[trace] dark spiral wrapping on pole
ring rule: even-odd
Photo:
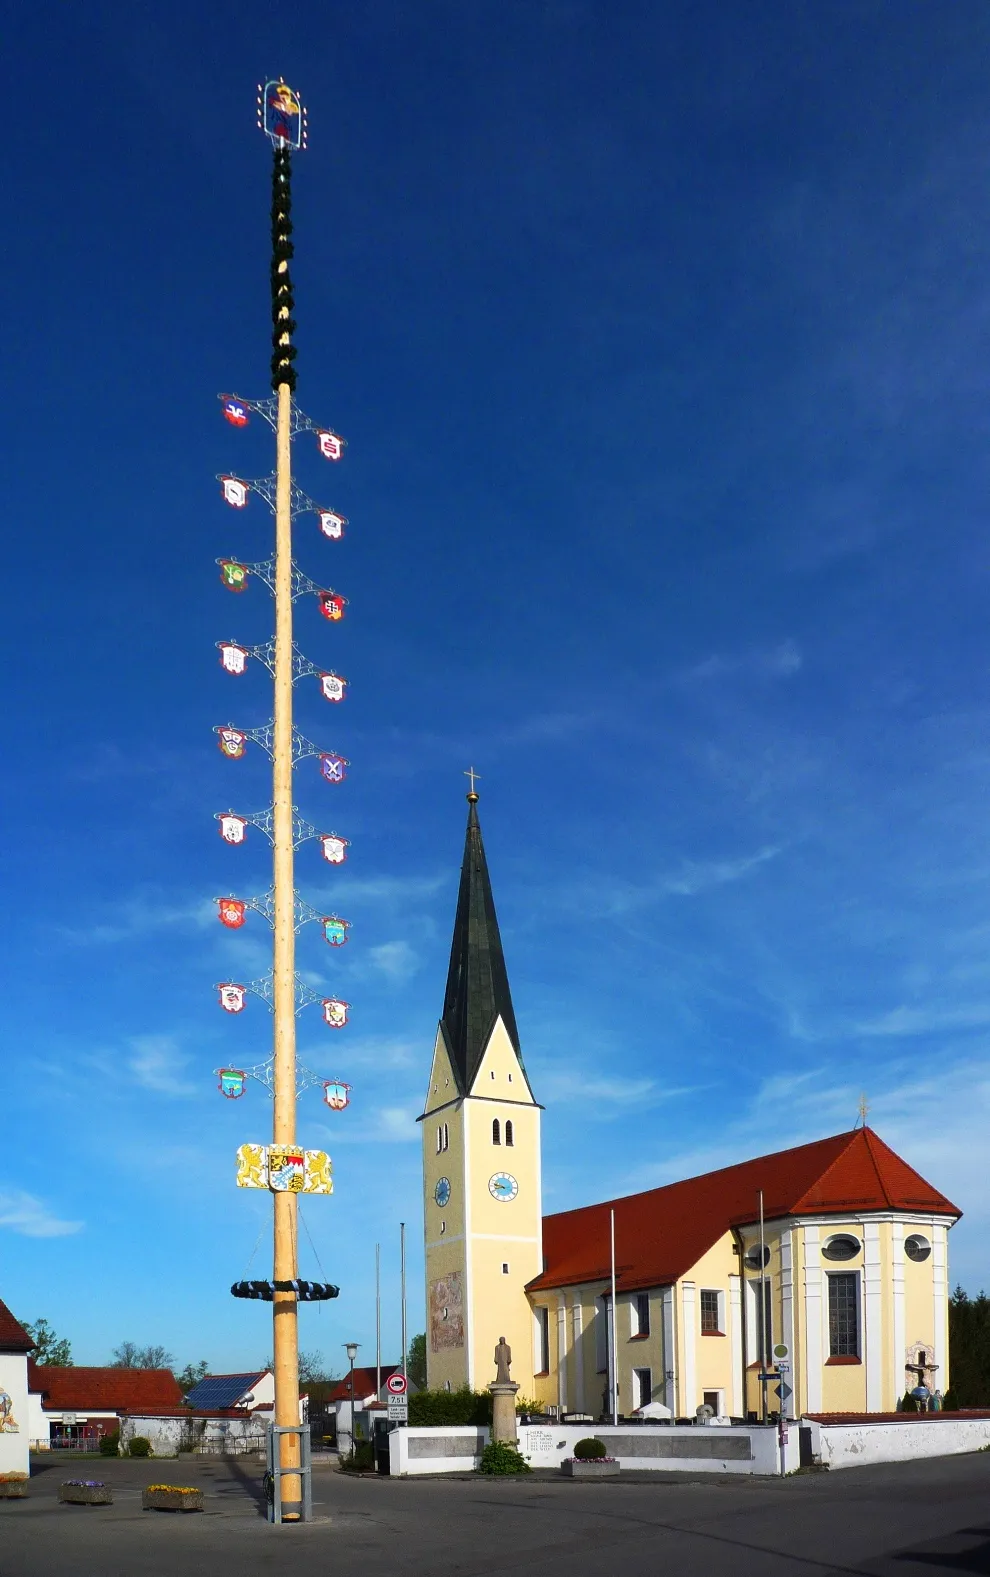
[[[276,146],[274,151],[271,218],[272,256],[271,264],[272,334],[271,382],[274,392],[284,383],[294,392],[297,378],[294,362],[298,353],[291,341],[298,325],[292,315],[294,307],[294,294],[288,265],[293,255],[291,208],[291,161],[288,146]]]
[[[293,1279],[289,1280],[255,1280],[235,1282],[230,1289],[233,1296],[239,1298],[272,1301],[275,1293],[295,1293],[299,1301],[328,1301],[339,1296],[339,1288],[332,1284]]]

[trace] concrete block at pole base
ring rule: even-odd
[[[517,1426],[515,1406],[515,1399],[520,1385],[510,1382],[492,1382],[488,1388],[493,1400],[493,1409],[492,1440],[517,1445]]]
[[[620,1463],[614,1460],[572,1458],[564,1460],[561,1464],[561,1474],[577,1479],[599,1479],[619,1475],[621,1470]]]

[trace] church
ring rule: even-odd
[[[615,1411],[626,1418],[648,1407],[687,1419],[707,1405],[715,1417],[892,1412],[906,1392],[922,1384],[932,1393],[948,1389],[948,1234],[961,1212],[866,1126],[648,1191],[548,1216],[542,1212],[541,1107],[523,1061],[474,792],[472,788],[446,990],[421,1122],[424,1171],[428,1386],[483,1389],[493,1379],[493,1353],[500,1336],[509,1343],[519,1395],[557,1413],[598,1417]]]

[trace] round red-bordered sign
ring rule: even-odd
[[[404,1374],[398,1373],[394,1373],[387,1378],[386,1387],[389,1393],[393,1395],[404,1395],[407,1390],[407,1380]]]

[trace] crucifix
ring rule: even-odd
[[[858,1108],[859,1121],[864,1128],[867,1124],[867,1119],[869,1111],[869,1105],[867,1097],[865,1093],[860,1096]]]
[[[475,784],[476,779],[480,780],[480,775],[476,773],[473,767],[467,770],[462,774],[469,777],[471,785],[470,791],[472,795],[476,793]]]

